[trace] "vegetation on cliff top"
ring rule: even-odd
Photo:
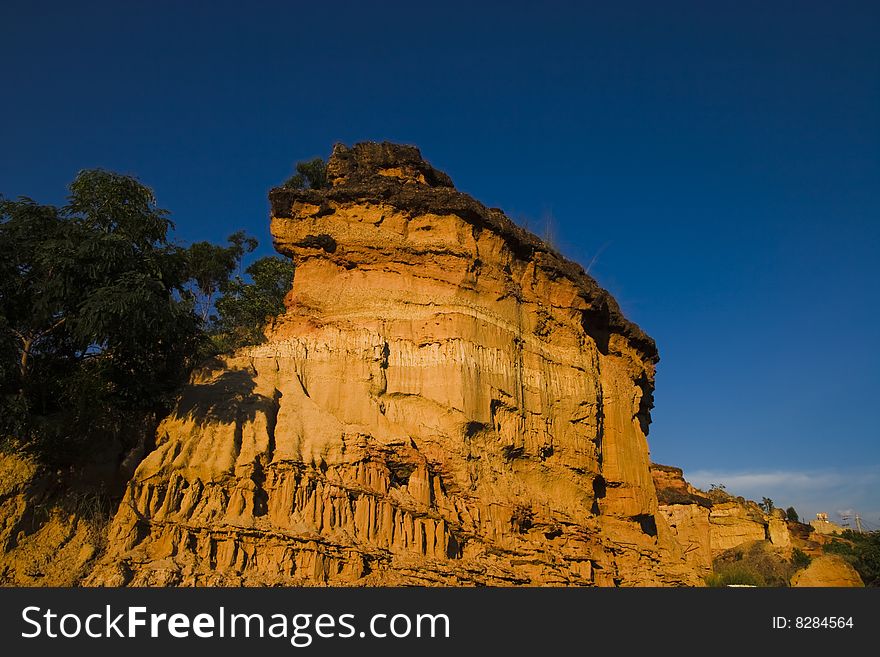
[[[295,165],[296,173],[289,178],[283,183],[282,187],[288,189],[323,189],[327,187],[328,182],[326,164],[322,158],[316,158],[308,161],[301,161]]]
[[[14,201],[0,198],[0,448],[30,452],[47,461],[66,463],[88,452],[88,447],[114,440],[123,443],[166,412],[177,389],[195,365],[208,356],[262,340],[262,324],[283,309],[283,298],[292,281],[293,263],[276,257],[258,259],[241,274],[241,259],[255,249],[257,240],[236,232],[225,247],[202,242],[183,248],[168,239],[172,224],[166,211],[158,207],[152,191],[134,178],[102,170],[82,171],[69,186],[68,203],[63,207],[40,204],[26,197]]]

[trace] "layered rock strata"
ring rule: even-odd
[[[268,341],[199,370],[159,430],[155,448],[138,467],[111,527],[109,551],[88,582],[107,585],[280,584],[387,585],[687,585],[700,583],[658,509],[646,443],[657,353],[653,340],[622,315],[615,300],[581,269],[495,210],[454,189],[449,177],[430,166],[413,147],[369,143],[335,148],[328,165],[329,188],[317,190],[274,189],[270,194],[275,249],[295,262],[296,271],[285,313],[267,331]]]
[[[699,572],[708,572],[712,566],[713,558],[725,551],[751,542],[767,540],[776,548],[785,549],[791,547],[791,536],[781,511],[765,514],[754,502],[730,496],[719,491],[707,493],[695,488],[685,480],[681,468],[652,463],[651,470],[659,500],[659,512],[665,519],[672,533],[682,548],[686,560]]]

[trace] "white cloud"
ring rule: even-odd
[[[686,479],[699,488],[708,489],[711,484],[723,484],[729,493],[758,501],[765,497],[771,498],[776,506],[783,508],[793,505],[804,520],[814,519],[817,512],[827,512],[831,519],[838,520],[840,515],[848,512],[851,517],[858,513],[869,526],[880,527],[880,466],[854,469],[832,468],[818,470],[725,471],[699,470],[685,473]]]

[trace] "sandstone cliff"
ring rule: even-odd
[[[268,330],[268,341],[197,371],[172,414],[160,425],[155,448],[138,467],[110,529],[109,550],[88,583],[111,585],[271,584],[438,585],[691,585],[700,583],[658,510],[646,442],[657,352],[653,340],[621,314],[616,302],[581,269],[495,210],[458,191],[412,147],[370,143],[336,147],[328,164],[329,189],[271,191],[272,230],[277,251],[295,260],[296,271],[285,314]]]
[[[755,502],[733,497],[719,491],[707,493],[695,488],[686,481],[680,468],[652,463],[651,470],[659,500],[659,512],[666,520],[673,535],[682,547],[686,560],[698,571],[707,572],[712,568],[713,558],[725,551],[751,542],[768,540],[773,547],[784,550],[791,546],[791,537],[781,511],[766,515]]]

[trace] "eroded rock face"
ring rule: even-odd
[[[426,163],[415,148],[383,144],[336,147],[328,165],[329,190],[272,190],[272,232],[277,250],[295,261],[296,271],[285,314],[268,331],[268,341],[201,370],[184,392],[176,410],[159,428],[156,446],[136,471],[110,531],[110,551],[88,581],[93,584],[355,584],[687,585],[700,583],[658,509],[646,442],[657,353],[651,338],[622,316],[614,300],[575,264],[565,260],[500,213],[455,190],[449,178]]]
[[[703,495],[686,481],[680,468],[657,464],[651,464],[651,471],[658,497],[659,505],[658,512],[666,521],[674,537],[681,546],[685,560],[697,572],[704,575],[711,571],[713,555],[710,516],[713,504],[709,498]]]
[[[685,480],[681,468],[652,463],[651,471],[659,501],[659,514],[664,517],[673,535],[682,547],[686,560],[698,571],[708,573],[712,566],[713,558],[725,551],[751,542],[767,540],[775,548],[783,550],[791,547],[791,535],[781,512],[767,515],[754,502],[730,496],[720,492],[707,493],[695,488]]]
[[[723,551],[753,541],[764,540],[767,536],[763,515],[735,501],[714,504],[710,513],[710,543],[714,552]]]

